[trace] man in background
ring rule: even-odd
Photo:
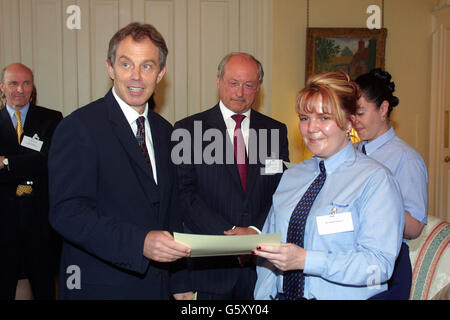
[[[5,107],[0,110],[0,248],[2,259],[0,266],[0,299],[10,300],[17,299],[55,299],[55,280],[59,241],[48,222],[49,208],[47,158],[54,130],[63,117],[60,112],[37,106],[32,98],[34,79],[32,71],[26,66],[20,63],[13,63],[3,69],[0,75],[0,89],[5,98]]]
[[[262,83],[264,73],[261,63],[248,53],[231,53],[223,58],[218,67],[217,85],[219,92],[220,100],[218,104],[209,110],[190,116],[176,123],[174,128],[187,130],[193,139],[202,139],[204,132],[210,129],[220,131],[223,150],[216,150],[215,156],[222,154],[223,158],[211,164],[206,163],[204,158],[199,164],[195,157],[206,154],[208,143],[201,141],[199,150],[195,150],[196,142],[192,143],[191,158],[178,166],[178,175],[181,199],[184,206],[184,223],[187,232],[200,234],[227,235],[257,234],[262,228],[272,202],[272,196],[279,182],[283,168],[282,161],[289,161],[287,130],[285,125],[252,109]],[[198,299],[253,299],[253,290],[256,279],[255,265],[248,256],[238,257],[225,257],[193,258],[189,260],[194,290],[198,291]],[[279,166],[272,171],[269,159],[273,159]],[[197,128],[201,128],[201,136],[196,136]]]

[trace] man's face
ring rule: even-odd
[[[252,60],[243,56],[237,55],[230,58],[224,69],[223,76],[217,79],[217,84],[219,91],[220,98],[226,107],[236,113],[243,113],[249,110],[252,106],[258,93],[260,85],[258,81],[258,68],[256,63]]]
[[[117,95],[129,105],[141,113],[143,112],[147,102],[154,92],[157,85],[165,74],[166,68],[159,70],[159,52],[157,48],[150,39],[146,38],[138,42],[134,41],[132,37],[128,36],[120,42],[117,48],[115,61],[113,67],[107,62],[108,71],[110,76],[114,82],[114,88]]]
[[[3,82],[4,83],[0,82],[0,90],[4,93],[6,101],[8,105],[16,110],[19,110],[30,102],[30,98],[33,90],[33,80],[31,72],[24,66],[20,64],[15,64],[8,66],[6,70],[5,70]]]

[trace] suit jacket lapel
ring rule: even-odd
[[[252,110],[250,118],[250,131],[256,132],[256,137],[250,133],[248,142],[249,158],[249,162],[247,174],[247,195],[250,193],[258,177],[261,173],[262,166],[259,162],[259,129],[264,128],[264,125],[260,123],[259,114]]]
[[[0,130],[4,133],[0,136],[4,136],[5,138],[8,142],[8,144],[14,141],[17,143],[17,135],[6,107],[5,108],[0,110]]]
[[[158,185],[161,189],[165,185],[166,179],[162,179],[163,175],[161,174],[167,170],[167,164],[162,159],[162,151],[165,147],[170,150],[170,146],[163,146],[170,141],[163,141],[161,136],[160,132],[163,132],[164,129],[160,127],[160,122],[156,120],[156,115],[153,111],[149,110],[148,113],[147,118],[149,122],[150,126],[154,152],[155,158],[155,162]]]
[[[31,137],[33,137],[37,132],[39,128],[40,122],[40,115],[35,106],[31,105],[30,105],[27,116],[26,115],[26,120],[24,124],[24,135]],[[42,139],[42,136],[38,138]]]
[[[123,147],[138,168],[145,174],[153,181],[153,177],[142,154],[141,150],[133,133],[125,117],[113,95],[111,90],[105,97],[105,98],[108,115],[109,119],[112,124],[112,128]]]
[[[23,135],[27,135],[28,136],[33,137],[38,130],[38,126],[40,123],[39,118],[39,114],[36,110],[34,106],[30,105],[26,119],[23,127],[24,131]],[[17,134],[13,125],[10,117],[6,108],[0,110],[0,122],[3,129],[8,138],[9,139],[17,141]]]
[[[170,142],[165,140],[165,135],[162,134],[168,129],[162,127],[161,120],[157,119],[157,115],[153,111],[149,110],[147,116],[150,126],[152,138],[154,154],[155,156],[155,164],[157,176],[159,195],[164,195],[171,194],[172,188],[171,178],[167,176],[171,174],[168,170],[172,170],[168,161],[170,161],[171,149]],[[160,225],[162,225],[168,211],[167,203],[161,201],[160,204],[158,217]]]
[[[236,185],[240,188],[243,194],[243,190],[237,166],[234,155],[234,151],[232,142],[227,131],[226,125],[224,121],[223,116],[220,110],[219,104],[218,104],[210,110],[204,124],[203,132],[210,128],[220,129],[223,139],[223,158],[224,164],[231,176]],[[228,163],[227,158],[233,159],[233,163]]]

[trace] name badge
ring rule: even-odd
[[[21,146],[34,150],[40,152],[43,145],[43,141],[40,141],[39,138],[36,138],[36,134],[34,138],[32,138],[28,136],[23,136],[23,140],[22,141]]]
[[[283,161],[279,159],[266,159],[265,162],[264,174],[266,175],[270,175],[280,173],[284,172],[283,171]]]
[[[316,217],[317,226],[319,235],[324,235],[338,233],[353,231],[354,229],[351,212],[337,213],[333,213],[336,211],[332,211],[332,213],[328,215],[324,216],[320,216]]]

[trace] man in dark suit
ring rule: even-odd
[[[59,241],[48,223],[48,214],[49,210],[48,197],[47,158],[51,141],[55,128],[62,119],[62,113],[35,105],[31,98],[33,90],[33,72],[21,63],[14,63],[3,69],[0,78],[0,88],[6,99],[6,107],[0,110],[0,248],[2,259],[0,266],[0,299],[12,300],[16,298],[55,299],[55,280]]]
[[[106,96],[83,107],[66,117],[57,128],[49,159],[50,195],[51,208],[50,217],[51,224],[64,238],[60,270],[59,292],[62,299],[169,299],[172,293],[177,299],[191,296],[187,274],[179,262],[190,254],[190,249],[176,242],[168,231],[179,230],[181,226],[176,189],[176,170],[170,159],[170,139],[172,127],[168,122],[148,108],[148,101],[166,71],[167,46],[161,35],[152,25],[133,23],[118,31],[110,41],[107,63],[108,72],[115,85]]]
[[[226,56],[219,65],[217,84],[219,90],[220,102],[215,107],[177,122],[174,128],[187,130],[194,140],[189,159],[178,165],[178,176],[181,196],[184,207],[184,223],[186,231],[199,234],[234,235],[255,234],[261,229],[271,205],[272,197],[280,179],[283,168],[281,160],[288,161],[288,151],[287,130],[285,125],[251,109],[263,79],[263,67],[253,56],[243,53],[234,53]],[[252,299],[256,276],[253,258],[245,257],[226,257],[192,258],[189,262],[192,273],[194,290],[198,290],[198,299]],[[202,138],[207,131],[211,134],[218,130],[221,134],[212,142]],[[211,147],[210,143],[220,145],[221,140],[224,149]],[[202,161],[198,161],[198,155],[203,155]],[[275,162],[275,170],[271,164],[270,159]],[[185,149],[180,156],[186,158]]]

